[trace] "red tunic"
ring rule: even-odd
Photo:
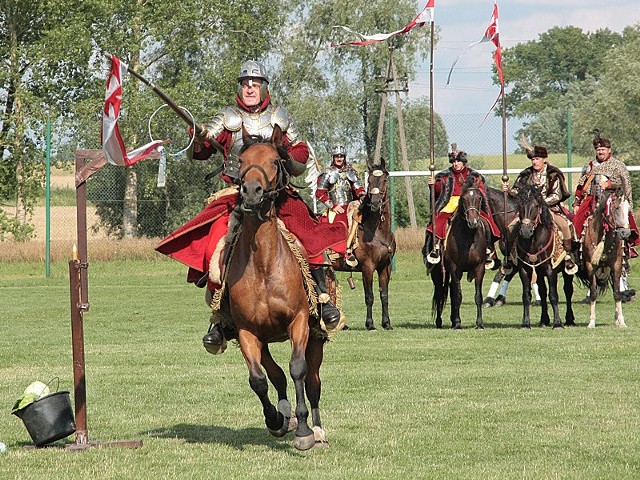
[[[449,196],[446,200],[448,202],[449,198],[453,196],[460,196],[465,182],[471,170],[465,166],[464,169],[458,172],[450,168],[446,174],[439,174],[436,178],[436,182],[434,185],[436,201],[441,195],[446,194],[445,189],[446,182],[448,182],[449,176],[453,176],[453,186]],[[440,239],[444,239],[449,219],[452,216],[453,212],[438,211],[435,216],[435,225],[436,223],[435,235]],[[500,231],[491,214],[481,211],[480,215],[488,222],[491,227],[494,238],[500,238]],[[484,183],[480,183],[480,189],[486,197],[486,192]],[[431,223],[427,228],[429,232],[433,231]]]

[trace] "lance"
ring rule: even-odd
[[[158,87],[146,78],[126,65],[127,71],[132,75],[150,88],[159,97],[183,120],[189,125],[193,127],[195,135],[200,135],[207,130],[201,125],[193,121],[193,120],[182,108],[178,106],[176,102]],[[223,146],[213,138],[207,138],[207,141],[220,152],[224,151]],[[112,61],[112,54],[104,52],[105,57]]]
[[[434,64],[433,60],[434,56],[434,28],[435,22],[431,20],[430,43],[430,87],[429,104],[430,126],[430,162],[429,169],[431,173],[431,177],[432,183],[435,179],[435,138],[434,115],[433,103],[434,83]],[[436,230],[435,219],[436,215],[435,208],[435,185],[430,185],[430,192],[431,214],[432,236],[432,246],[435,246],[436,242]]]
[[[501,83],[502,109],[502,145],[503,167],[503,173],[501,179],[504,185],[509,185],[509,177],[507,171],[506,135],[506,102],[504,92],[504,83]],[[504,225],[507,225],[508,190],[507,192],[506,188],[503,192],[504,204],[504,209],[503,213],[504,217]],[[509,234],[507,230],[505,241],[505,256],[508,261],[510,253],[509,238]]]

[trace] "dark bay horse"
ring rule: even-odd
[[[468,281],[475,280],[475,292],[474,299],[477,307],[476,328],[483,329],[482,308],[482,285],[487,257],[487,247],[491,237],[491,227],[486,220],[481,217],[480,212],[486,209],[486,197],[480,187],[481,175],[477,173],[470,173],[462,189],[458,205],[450,220],[450,229],[444,242],[444,249],[441,255],[441,262],[430,267],[430,272],[434,287],[432,303],[432,311],[437,329],[442,327],[442,313],[450,288],[451,302],[450,320],[454,329],[461,329],[460,308],[462,301],[461,278],[466,271]],[[428,255],[427,251],[423,249],[423,255]]]
[[[550,322],[547,306],[547,294],[552,307],[554,317],[553,328],[563,328],[559,312],[557,283],[558,273],[562,269],[564,278],[564,288],[567,304],[566,323],[570,325],[574,324],[574,318],[571,301],[573,290],[572,276],[564,274],[563,261],[553,268],[553,255],[555,247],[554,225],[551,212],[537,187],[529,184],[520,189],[516,197],[520,221],[518,234],[515,243],[515,248],[519,273],[522,283],[523,318],[522,323],[522,328],[530,328],[531,283],[538,283],[541,299],[541,316],[540,325],[549,326]]]
[[[623,254],[623,241],[616,230],[616,216],[619,212],[622,196],[614,192],[606,192],[600,198],[592,216],[587,219],[582,242],[582,260],[578,275],[583,284],[589,288],[590,310],[589,328],[595,328],[596,322],[596,314],[595,310],[596,300],[610,285],[613,290],[613,295],[615,302],[615,325],[622,328],[626,327],[622,310],[622,295],[620,291],[620,278],[622,270]]]
[[[296,423],[294,445],[297,449],[306,450],[316,445],[326,444],[320,419],[319,404],[321,385],[319,372],[323,357],[323,347],[326,337],[314,334],[309,323],[318,324],[319,320],[310,314],[310,306],[300,265],[279,229],[275,209],[275,200],[285,189],[289,178],[283,164],[288,155],[282,146],[282,130],[276,125],[270,141],[244,134],[245,145],[240,154],[240,205],[230,222],[230,230],[235,229],[237,236],[227,267],[226,288],[222,303],[222,311],[227,312],[234,324],[237,339],[249,371],[249,384],[260,400],[267,428],[274,436],[284,436]],[[292,351],[288,368],[295,387],[295,419],[291,419],[293,410],[287,398],[287,383],[285,374],[270,354],[269,343],[290,340]],[[267,377],[278,392],[277,408],[269,399]],[[308,424],[307,398],[311,408],[313,431]]]
[[[335,269],[339,271],[351,271],[362,272],[362,280],[367,311],[365,324],[366,330],[375,330],[372,312],[374,297],[373,287],[374,273],[378,275],[379,290],[382,309],[382,327],[386,330],[393,330],[389,315],[388,296],[388,288],[392,271],[392,262],[396,249],[396,242],[391,226],[391,210],[388,196],[389,190],[389,175],[383,160],[381,165],[368,165],[368,188],[359,210],[361,218],[358,222],[357,239],[357,248],[353,251],[358,263],[354,268],[341,261],[334,263]]]

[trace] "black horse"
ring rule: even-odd
[[[590,310],[589,328],[596,328],[596,314],[595,310],[596,300],[608,287],[612,287],[615,304],[615,325],[622,328],[626,327],[622,310],[623,295],[620,291],[620,278],[622,270],[623,254],[623,241],[616,227],[616,215],[620,215],[622,196],[615,192],[605,192],[600,198],[593,215],[588,218],[582,241],[582,261],[578,272],[578,276],[582,283],[589,288]]]
[[[475,280],[475,293],[474,297],[477,308],[476,326],[479,330],[484,328],[482,316],[482,286],[487,258],[487,247],[491,238],[491,227],[479,212],[488,210],[486,197],[480,186],[483,177],[475,172],[469,175],[463,187],[457,208],[450,220],[450,230],[444,242],[444,247],[440,264],[432,265],[427,263],[427,250],[423,249],[424,262],[429,266],[434,288],[432,303],[432,311],[437,329],[442,327],[442,311],[447,299],[449,288],[451,292],[451,322],[454,329],[461,329],[460,306],[462,302],[461,280],[463,273],[467,273],[468,281]]]
[[[505,205],[505,196],[503,191],[491,187],[487,187],[487,197],[494,221],[498,227],[501,235],[499,246],[501,252],[505,258],[508,257],[506,241],[508,232],[508,226],[517,216],[517,207],[515,199],[511,196],[507,195]],[[517,270],[512,268],[507,271],[500,267],[493,278],[492,285],[497,289],[503,281],[508,285],[516,274]],[[489,308],[495,306],[503,306],[506,302],[506,297],[502,294],[495,296],[496,291],[492,296],[492,288],[483,302],[483,308]]]
[[[354,267],[348,265],[341,259],[334,263],[334,268],[339,271],[354,272],[362,272],[362,280],[367,311],[365,324],[366,330],[375,330],[372,312],[374,299],[373,286],[374,271],[378,275],[380,298],[382,309],[382,327],[387,330],[392,330],[389,314],[389,302],[388,287],[392,271],[392,262],[396,249],[396,242],[391,226],[391,213],[388,195],[389,191],[389,173],[386,168],[383,160],[381,165],[368,165],[368,188],[357,215],[357,246],[353,252],[358,262]]]
[[[520,221],[515,246],[519,273],[523,288],[522,298],[523,304],[523,313],[522,328],[530,328],[531,284],[535,282],[539,288],[541,299],[541,314],[540,325],[550,326],[550,319],[547,307],[547,294],[553,310],[554,319],[553,328],[563,328],[559,312],[557,282],[558,272],[562,270],[564,279],[564,289],[567,305],[565,320],[567,325],[574,325],[574,316],[571,301],[573,293],[573,277],[564,272],[563,262],[559,262],[554,269],[555,230],[551,212],[537,187],[529,184],[520,189],[516,197]]]

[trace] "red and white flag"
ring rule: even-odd
[[[496,64],[498,75],[502,86],[504,86],[504,80],[501,62],[502,58],[501,51],[501,46],[499,38],[498,19],[498,8],[497,1],[495,1],[489,26],[485,31],[483,37],[479,40],[467,46],[463,52],[456,58],[451,67],[448,75],[446,84],[450,84],[451,75],[455,66],[462,56],[471,48],[483,42],[491,41],[496,47],[493,57]]]
[[[110,72],[107,80],[105,102],[102,119],[101,140],[105,157],[112,164],[122,166],[130,166],[145,158],[155,149],[164,143],[164,141],[153,141],[143,146],[133,150],[127,153],[117,122],[119,118],[122,99],[122,79],[127,70],[127,66],[120,61],[115,55],[112,55],[111,66]]]
[[[435,0],[428,0],[422,11],[407,24],[403,29],[388,33],[381,33],[370,35],[364,35],[357,32],[346,26],[336,26],[333,28],[340,28],[360,38],[361,40],[340,43],[330,45],[333,47],[349,45],[358,46],[368,45],[386,40],[394,36],[407,33],[408,32],[417,26],[423,26],[425,23],[434,21]]]

